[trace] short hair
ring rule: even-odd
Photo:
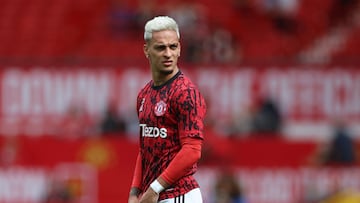
[[[150,40],[152,37],[152,33],[157,31],[168,30],[172,30],[176,32],[178,37],[179,38],[180,38],[180,34],[178,25],[174,19],[168,16],[157,16],[150,20],[145,24],[144,39],[146,41]]]

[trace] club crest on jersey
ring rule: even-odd
[[[166,108],[167,104],[163,101],[162,100],[158,102],[157,102],[154,109],[154,112],[156,116],[161,116],[165,114],[166,110]]]

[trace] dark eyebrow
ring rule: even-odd
[[[177,42],[173,43],[172,43],[168,45],[162,44],[154,45],[155,49],[165,49],[166,47],[170,47],[170,48],[174,47],[178,47],[179,45],[179,43]]]
[[[179,44],[180,43],[173,43],[169,45],[171,46],[170,47],[176,46],[177,48]]]
[[[166,48],[166,45],[162,44],[158,45],[154,45],[154,47],[158,49],[162,49]]]

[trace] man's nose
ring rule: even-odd
[[[164,54],[166,57],[170,57],[171,55],[171,49],[168,47],[167,47],[164,52]]]

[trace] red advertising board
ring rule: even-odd
[[[216,118],[218,126],[226,125],[231,120],[246,113],[257,104],[259,98],[268,96],[274,99],[280,107],[281,113],[285,119],[285,133],[312,136],[317,134],[324,135],[327,131],[323,129],[336,119],[346,119],[359,133],[360,109],[360,70],[355,68],[333,67],[324,69],[318,68],[293,66],[284,68],[274,67],[261,68],[247,67],[230,68],[218,67],[187,67],[183,69],[199,87],[205,96],[209,105],[208,118]],[[0,130],[1,134],[24,134],[35,135],[59,133],[59,129],[67,118],[69,110],[75,106],[80,108],[87,116],[85,125],[95,125],[109,103],[115,106],[117,110],[127,118],[134,117],[135,113],[134,103],[139,90],[150,78],[150,74],[141,67],[64,67],[60,68],[52,67],[4,67],[0,72],[0,92],[2,96],[0,100],[0,117],[1,123]]]
[[[1,165],[0,170],[0,203],[40,203],[54,183],[61,183],[67,188],[78,203],[108,203],[127,202],[128,195],[138,148],[137,143],[131,140],[127,139],[125,135],[117,135],[120,137],[104,137],[75,139],[65,139],[60,137],[46,136],[33,137],[29,136],[22,136],[10,137],[0,136]],[[290,203],[299,202],[309,194],[326,195],[339,188],[360,190],[360,169],[356,166],[348,168],[326,168],[310,166],[308,161],[317,149],[317,144],[313,142],[295,142],[282,139],[252,139],[230,140],[222,138],[215,138],[216,146],[205,144],[205,148],[213,147],[212,153],[204,152],[196,175],[203,192],[205,203],[212,203],[214,196],[214,189],[218,176],[225,170],[233,172],[235,178],[244,189],[246,198],[253,203]],[[215,137],[218,135],[208,132],[206,137]]]

